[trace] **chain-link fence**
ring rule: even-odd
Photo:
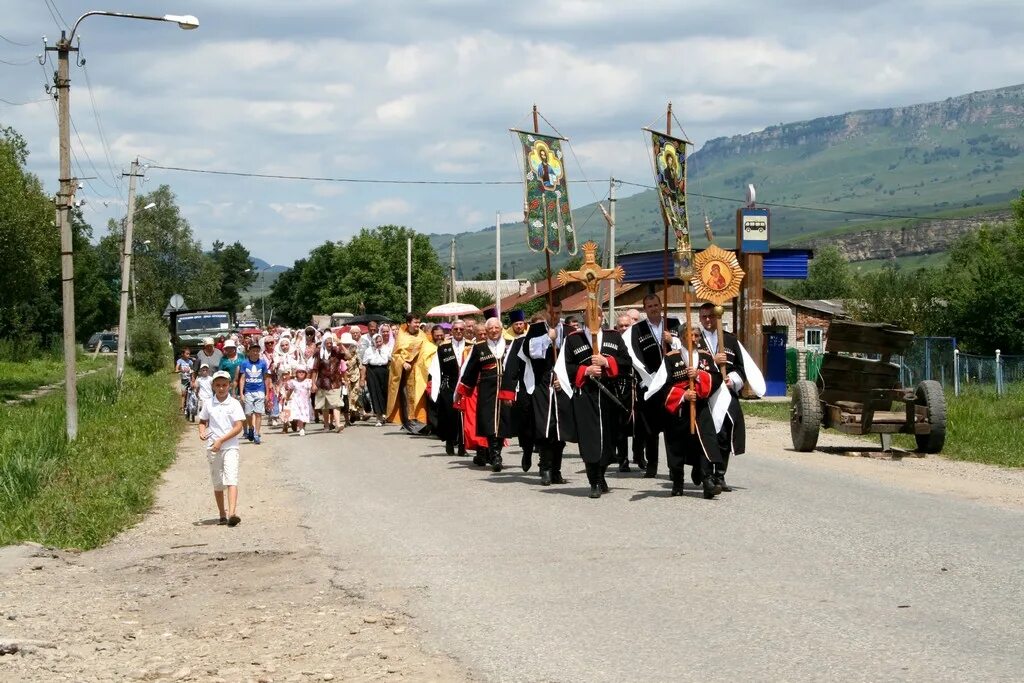
[[[997,350],[995,356],[984,356],[956,351],[954,355],[954,391],[957,395],[971,391],[993,391],[999,395],[1005,395],[1008,391],[1008,385],[1024,383],[1024,356],[1016,355],[1004,355]]]
[[[923,380],[933,380],[938,382],[946,389],[954,389],[956,340],[952,337],[916,337],[911,345],[903,355],[894,357],[893,361],[900,367],[900,378],[902,386],[913,387]]]

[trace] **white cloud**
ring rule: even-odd
[[[413,208],[409,202],[401,198],[394,197],[382,199],[371,203],[367,206],[365,212],[368,217],[377,220],[390,220],[410,214]]]
[[[290,223],[308,223],[317,219],[325,212],[325,207],[311,203],[269,203],[270,209]]]

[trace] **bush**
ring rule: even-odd
[[[171,365],[169,336],[165,322],[158,315],[151,313],[144,313],[133,317],[129,323],[129,347],[131,351],[129,362],[132,367],[141,372],[148,375],[168,369]]]

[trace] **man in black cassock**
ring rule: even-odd
[[[532,403],[535,433],[535,441],[539,454],[539,463],[542,486],[567,483],[561,472],[562,459],[566,441],[576,441],[568,378],[564,373],[563,363],[561,380],[556,374],[556,360],[568,332],[560,321],[561,303],[555,303],[554,307],[548,306],[546,315],[540,312],[534,316],[526,336],[526,343],[535,381]]]
[[[430,400],[427,407],[433,406],[428,412],[432,414],[434,419],[431,423],[432,430],[445,444],[447,455],[454,455],[458,446],[461,455],[465,453],[462,435],[462,413],[454,408],[455,394],[460,368],[460,359],[451,340],[443,342],[443,329],[436,327],[432,331],[438,349],[430,368]],[[442,341],[437,340],[437,331],[441,331]],[[465,324],[459,321],[463,330]]]
[[[529,470],[532,465],[532,457],[535,447],[535,431],[533,418],[532,395],[535,388],[535,380],[526,345],[527,325],[524,312],[514,308],[509,313],[510,327],[513,339],[508,341],[503,378],[503,389],[513,392],[515,399],[508,412],[510,425],[502,431],[507,435],[515,434],[522,450],[522,468],[524,472]]]
[[[728,400],[728,410],[718,431],[718,441],[722,462],[715,468],[715,481],[727,493],[733,489],[726,484],[725,477],[731,454],[742,455],[745,451],[745,425],[739,398],[740,393],[747,380],[744,358],[740,343],[733,333],[723,332],[724,341],[722,350],[718,348],[717,328],[713,303],[704,303],[699,310],[700,322],[702,327],[699,345],[714,356],[715,365],[726,365],[726,376],[723,387],[717,391],[727,392],[720,397]],[[713,395],[711,400],[713,405],[718,396]]]
[[[501,454],[504,438],[510,435],[502,432],[503,423],[508,426],[508,404],[516,399],[514,393],[507,390],[502,390],[505,354],[507,350],[500,319],[490,317],[485,324],[486,340],[473,346],[472,352],[466,362],[461,379],[456,390],[456,408],[460,408],[462,399],[476,389],[476,434],[487,439],[488,445],[486,456],[479,454],[473,459],[474,464],[491,466],[492,471],[500,472],[502,468],[502,458]]]
[[[693,360],[688,368],[686,361],[686,351],[666,353],[664,364],[666,377],[664,406],[667,416],[665,427],[666,455],[673,487],[671,496],[683,496],[684,464],[692,464],[692,481],[702,486],[704,498],[711,499],[722,491],[715,478],[715,469],[721,462],[718,439],[708,399],[724,383],[710,353],[696,346],[699,332],[692,329],[691,333],[695,346]],[[690,433],[690,403],[696,403],[695,435]],[[688,386],[692,379],[693,387]]]
[[[632,363],[622,337],[618,332],[608,329],[598,330],[595,344],[591,331],[585,328],[566,337],[560,360],[572,385],[572,408],[580,454],[584,462],[591,489],[590,497],[595,499],[610,491],[605,476],[608,465],[615,460],[617,439],[622,410],[597,386],[598,382],[614,394],[619,376],[630,371]]]
[[[617,381],[616,395],[626,408],[620,420],[620,431],[616,446],[616,460],[619,464],[619,472],[630,472],[629,461],[629,435],[635,432],[636,386],[635,371],[631,369],[629,373],[623,373]],[[625,332],[632,326],[633,322],[629,314],[623,313],[617,317],[615,328],[625,338]]]
[[[680,325],[679,320],[662,316],[662,302],[656,294],[648,294],[642,301],[647,318],[632,325],[626,332],[626,343],[638,379],[637,396],[634,413],[633,457],[638,467],[645,470],[645,478],[654,478],[657,474],[659,455],[659,435],[664,429],[665,418],[663,404],[664,394],[648,392],[653,377],[662,366],[665,350],[670,346],[673,332],[678,332]]]

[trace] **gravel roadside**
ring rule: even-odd
[[[467,674],[450,658],[422,650],[415,617],[369,601],[340,578],[337,570],[308,537],[302,521],[303,494],[285,482],[270,448],[243,445],[239,510],[243,523],[234,529],[217,525],[204,453],[191,427],[180,445],[178,458],[165,474],[154,507],[141,522],[104,548],[82,553],[50,549],[30,544],[0,548],[0,675],[3,681],[51,681],[61,679],[84,681],[158,680],[199,681],[470,680]]]

